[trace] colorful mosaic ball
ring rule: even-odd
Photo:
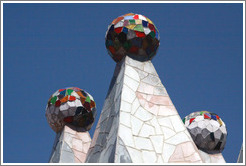
[[[45,115],[50,126],[55,132],[60,132],[63,128],[65,124],[71,124],[77,127],[81,127],[84,131],[88,131],[92,126],[94,122],[96,114],[96,105],[94,100],[92,96],[87,92],[86,91],[76,87],[68,87],[70,88],[61,89],[57,90],[49,99],[46,107],[46,111]]]
[[[153,22],[148,18],[139,14],[130,13],[120,16],[113,21],[108,27],[105,38],[106,42],[105,42],[109,55],[117,62],[121,61],[121,59],[127,55],[134,59],[141,61],[151,60],[155,55],[159,46],[160,40],[159,32]]]
[[[192,113],[184,118],[183,121],[197,147],[201,150],[210,154],[218,153],[222,152],[224,148],[226,143],[227,133],[226,127],[224,123],[220,117],[217,114],[206,111],[199,111],[201,112],[196,112]]]

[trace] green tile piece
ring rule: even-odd
[[[148,34],[150,34],[152,38],[155,38],[155,33],[156,32],[152,31]]]
[[[85,101],[89,103],[91,102],[90,98],[91,97],[87,96]]]
[[[129,22],[132,26],[134,24],[135,26],[135,23],[136,25],[135,20],[129,20]]]
[[[55,104],[56,100],[57,100],[57,96],[55,96],[51,99],[51,103],[54,104]]]
[[[67,89],[66,94],[67,95],[72,95],[70,94],[74,91],[71,89]]]
[[[136,25],[134,28],[134,30],[141,32],[144,32],[143,26],[141,25]]]

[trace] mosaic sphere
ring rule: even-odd
[[[127,55],[134,59],[141,61],[151,60],[155,55],[159,46],[160,38],[158,30],[152,21],[148,18],[139,14],[130,13],[120,16],[114,20],[108,27],[105,38],[106,42],[105,42],[109,55],[117,62],[121,61],[121,59]]]
[[[201,150],[210,154],[218,153],[222,152],[224,148],[226,143],[227,133],[226,127],[224,123],[220,117],[217,114],[206,111],[199,111],[201,112],[196,112],[192,113],[184,118],[183,121],[197,147]]]
[[[96,105],[92,96],[87,92],[86,91],[76,87],[68,87],[70,88],[61,89],[57,90],[49,99],[46,107],[46,111],[45,115],[50,126],[55,132],[60,132],[63,128],[65,124],[72,124],[73,126],[80,127],[84,130],[87,131],[91,128],[94,122],[96,114]]]

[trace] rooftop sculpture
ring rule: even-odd
[[[159,46],[160,40],[159,32],[153,22],[148,18],[140,14],[128,13],[117,18],[113,20],[113,21],[108,27],[106,34],[106,47],[110,56],[118,63],[126,55],[139,60],[148,60],[152,59],[155,55]]]
[[[199,111],[201,112],[196,112],[192,113],[184,118],[183,121],[198,148],[210,154],[218,153],[222,152],[224,148],[226,143],[227,133],[226,127],[224,123],[220,117],[217,114],[206,111]]]
[[[53,147],[49,162],[54,163],[81,163],[85,162],[87,152],[91,143],[91,138],[88,132],[92,126],[94,122],[96,114],[96,105],[94,100],[92,96],[86,91],[76,87],[70,87],[68,88],[60,89],[55,92],[49,99],[46,108],[46,117],[49,124],[52,129],[56,132],[56,136]]]
[[[94,121],[96,114],[96,106],[93,98],[90,94],[83,90],[79,88],[75,87],[69,87],[71,88],[60,89],[58,90],[49,98],[46,109],[46,116],[49,124],[52,129],[56,132],[58,132],[62,130],[65,124],[69,123],[75,126],[82,127],[86,131],[88,131],[91,127],[94,122]]]

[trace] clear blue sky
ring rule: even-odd
[[[116,64],[107,53],[105,46],[105,34],[107,27],[116,17],[131,12],[145,15],[155,23],[160,33],[160,46],[156,56],[152,61],[177,110],[182,118],[194,111],[206,110],[217,113],[226,124],[228,133],[227,143],[223,152],[224,157],[227,162],[236,162],[243,139],[243,4],[237,4],[99,4],[83,4],[4,4],[3,9],[3,84],[3,139],[3,162],[37,163],[48,162],[54,140],[55,134],[48,125],[45,116],[45,108],[50,95],[59,88],[74,86],[87,90],[95,99],[98,111],[97,120],[89,134],[93,135]]]

